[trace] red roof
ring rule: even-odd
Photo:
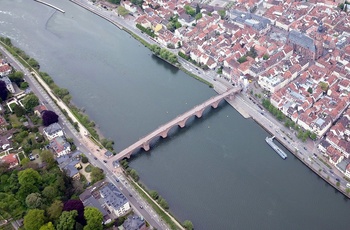
[[[1,159],[4,162],[10,165],[10,166],[14,166],[18,164],[18,160],[15,154],[10,154],[6,156]]]

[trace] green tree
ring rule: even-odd
[[[13,108],[13,112],[15,113],[18,118],[19,118],[26,114],[26,112],[24,108],[22,106],[15,104]]]
[[[14,72],[9,75],[9,79],[13,82],[18,86],[20,86],[21,82],[23,82],[24,75],[23,72],[19,71],[16,71]]]
[[[25,202],[28,208],[32,209],[39,208],[42,206],[43,202],[43,200],[40,194],[41,193],[33,193],[29,194],[26,198]]]
[[[57,197],[57,191],[53,186],[49,185],[50,186],[47,186],[43,189],[42,194],[48,201],[49,202],[50,202],[55,198]]]
[[[142,6],[143,0],[131,0],[131,2],[135,5]]]
[[[63,208],[63,204],[62,201],[56,200],[55,200],[47,210],[48,215],[50,220],[57,220],[60,216],[62,212]]]
[[[325,82],[320,82],[319,84],[321,88],[323,91],[327,91],[328,89],[328,84]]]
[[[317,135],[315,133],[311,133],[310,136],[310,137],[312,140],[316,140],[317,139]]]
[[[122,16],[125,16],[129,14],[129,11],[124,8],[125,7],[119,6],[117,9],[118,14]]]
[[[105,178],[105,176],[102,170],[103,169],[101,169],[97,167],[93,167],[91,171],[92,184],[93,183],[94,183]]]
[[[20,164],[25,167],[29,164],[27,163],[30,163],[30,159],[26,157],[27,158],[25,158],[22,160],[21,160]]]
[[[186,14],[191,15],[193,18],[196,14],[195,8],[194,10],[191,6],[188,5],[185,5],[184,9],[185,9]]]
[[[47,150],[43,150],[45,151],[42,151],[40,155],[41,155],[41,157],[42,161],[46,162],[47,166],[46,164],[47,169],[49,169],[55,166],[56,164],[56,162],[51,151]]]
[[[40,66],[39,65],[39,64],[35,59],[31,58],[28,60],[28,64],[32,67],[38,70]]]
[[[26,209],[22,204],[22,202],[15,197],[15,195],[8,193],[0,193],[0,215],[5,215],[5,213],[11,216],[8,217],[11,217],[15,219],[19,219],[23,217],[23,213],[24,214]]]
[[[27,111],[33,111],[33,108],[37,106],[38,104],[39,106],[39,100],[37,96],[35,94],[31,93],[30,94],[26,96],[23,100],[23,102],[22,100],[24,106]]]
[[[76,218],[78,214],[76,210],[72,210],[74,211],[63,211],[59,219],[58,223],[56,227],[57,230],[74,230],[75,225],[76,221],[75,218]]]
[[[132,169],[130,171],[130,176],[136,181],[140,180],[139,179],[139,176],[136,170]]]
[[[25,169],[27,170],[20,171],[18,174],[18,178],[19,184],[23,186],[24,185],[28,184],[32,185],[36,185],[39,186],[41,182],[42,178],[40,174],[36,171],[33,169]]]
[[[225,19],[224,18],[226,15],[226,10],[219,10],[218,13],[220,15],[221,19]]]
[[[168,209],[169,207],[169,206],[166,200],[160,196],[159,195],[157,202],[158,200],[159,205],[165,209]]]
[[[151,197],[155,200],[158,198],[158,192],[154,190],[150,190],[149,193]]]
[[[245,55],[241,57],[237,60],[239,63],[243,63],[247,61],[247,57]]]
[[[69,94],[69,91],[67,89],[63,88],[60,88],[58,87],[54,89],[54,93],[60,98],[62,99],[63,97]]]
[[[269,59],[269,55],[268,54],[264,54],[263,56],[263,60],[268,60]]]
[[[102,230],[103,228],[102,223],[103,219],[103,215],[102,214],[97,208],[93,207],[85,207],[84,212],[84,216],[87,222],[87,224],[84,228],[84,230]]]
[[[32,193],[36,193],[39,192],[38,186],[37,188],[34,184],[24,184],[20,186],[20,188],[16,194],[16,195],[21,201],[25,202],[26,197],[30,194]]]
[[[309,87],[307,91],[308,92],[311,94],[313,93],[313,91],[311,87]]]
[[[89,159],[83,154],[82,153],[81,160],[83,164],[84,162],[84,164],[89,162]]]
[[[46,219],[44,214],[44,210],[34,209],[30,210],[29,210],[27,214],[24,218],[24,226],[25,230],[36,230],[40,229],[40,227],[44,225]]]
[[[202,13],[199,13],[195,15],[195,20],[198,20],[202,18]]]
[[[192,222],[188,220],[185,220],[182,224],[186,230],[193,230],[194,228]]]
[[[26,82],[21,82],[19,88],[20,86],[20,89],[24,90],[28,88],[29,86],[30,85]]]
[[[55,228],[53,224],[51,223],[53,222],[48,222],[48,223],[42,226],[42,228],[41,226],[39,230],[55,230]]]

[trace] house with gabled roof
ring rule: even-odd
[[[0,157],[0,162],[2,162],[6,164],[7,164],[9,169],[15,167],[19,164],[19,161],[16,154],[10,153],[12,154],[9,154],[1,158]]]

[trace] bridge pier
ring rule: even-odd
[[[197,118],[201,118],[204,111],[204,108],[200,110],[195,113],[195,115]]]
[[[215,109],[217,108],[221,100],[217,100],[219,101],[215,101],[215,102],[211,104],[211,107]]]
[[[233,100],[235,97],[235,95],[233,94],[229,94],[227,97],[228,100]]]
[[[183,129],[186,125],[187,120],[191,117],[195,115],[197,118],[201,118],[203,114],[204,110],[210,106],[215,109],[218,107],[220,102],[225,98],[233,99],[237,93],[238,93],[242,90],[239,86],[234,88],[230,89],[225,92],[221,94],[211,98],[203,103],[195,107],[179,116],[150,133],[125,149],[117,154],[116,158],[119,160],[125,158],[130,158],[133,152],[137,149],[141,148],[145,151],[150,151],[150,143],[153,138],[158,137],[167,138],[169,132],[172,127],[178,126]]]
[[[168,133],[171,128],[171,127],[168,129],[167,129],[160,133],[160,135],[163,139],[167,138]]]
[[[179,122],[178,121],[178,126],[180,126],[180,128],[184,128],[186,124],[186,122],[188,119],[188,117],[183,120]]]
[[[142,147],[146,152],[150,150],[150,146],[148,141],[146,142],[144,142],[142,146]]]

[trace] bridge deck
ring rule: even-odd
[[[174,126],[179,124],[179,122],[183,121],[194,115],[198,112],[205,109],[206,108],[228,96],[232,94],[236,93],[241,90],[241,88],[235,87],[223,93],[213,97],[201,104],[196,106],[190,110],[184,113],[158,128],[137,141],[116,155],[115,157],[118,161],[128,156],[134,151],[139,148],[144,146],[145,143],[149,143],[152,139],[158,136],[163,132],[170,129]]]

